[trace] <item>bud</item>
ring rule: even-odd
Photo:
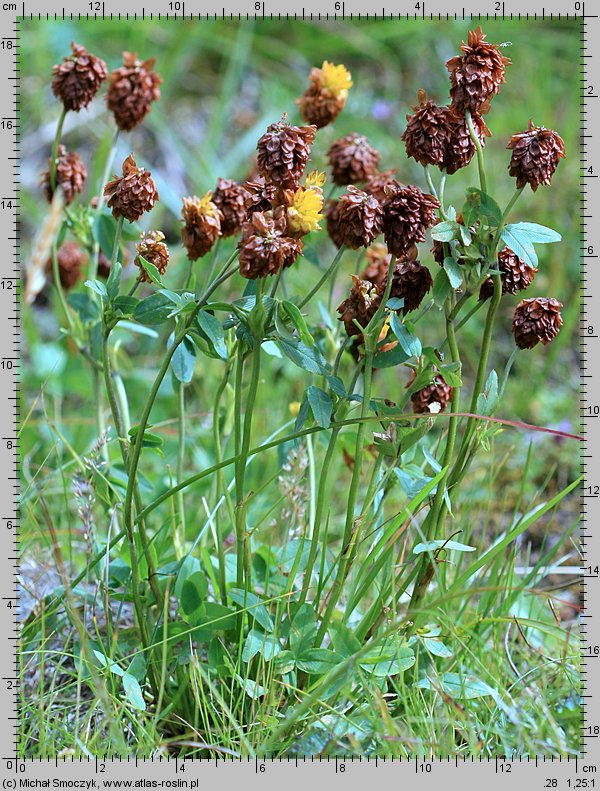
[[[335,210],[337,214],[335,225],[335,233],[338,239],[345,245],[353,249],[357,249],[362,246],[366,247],[381,233],[383,216],[381,207],[376,199],[353,186],[349,186],[345,194],[337,201]],[[328,216],[328,229],[329,227],[329,214]]]
[[[143,263],[140,259],[140,256],[156,267],[160,275],[164,275],[169,262],[169,251],[167,246],[164,242],[164,234],[159,231],[151,231],[140,235],[140,242],[136,244],[137,255],[134,260],[134,264],[141,270],[137,279],[141,282],[152,282],[144,268]]]
[[[255,212],[243,227],[242,236],[238,246],[240,250],[239,258],[240,264],[240,274],[247,279],[254,279],[276,274],[280,269],[290,267],[302,252],[302,243],[298,240],[286,236],[286,218],[282,215],[274,216],[270,213]]]
[[[450,74],[452,107],[456,112],[464,115],[465,111],[487,113],[492,97],[498,93],[500,84],[505,83],[505,68],[512,61],[502,55],[499,46],[485,42],[486,36],[479,25],[475,31],[468,31],[468,42],[461,45],[462,54],[449,60],[446,65]]]
[[[362,334],[355,322],[355,319],[364,330],[375,314],[381,302],[381,295],[371,282],[361,280],[357,275],[352,275],[353,283],[349,297],[340,304],[337,311],[340,315],[339,320],[344,322],[346,332],[349,337]]]
[[[221,234],[221,226],[222,214],[213,201],[211,192],[207,192],[201,199],[196,196],[183,199],[183,205],[181,215],[184,224],[181,233],[182,241],[187,251],[189,260],[194,261],[208,253]]]
[[[539,297],[534,298],[521,300],[514,313],[512,328],[516,344],[521,349],[531,349],[539,342],[546,345],[555,338],[564,322],[560,310],[564,305],[554,298],[545,298]]]
[[[260,174],[269,182],[277,186],[285,188],[296,188],[308,161],[311,149],[316,133],[316,126],[298,127],[286,123],[284,114],[281,121],[270,125],[265,133],[259,140],[257,146],[257,166]]]
[[[566,157],[564,143],[562,139],[555,131],[535,126],[530,119],[527,131],[512,136],[507,146],[512,152],[509,168],[509,174],[517,179],[516,185],[518,190],[529,183],[534,193],[540,184],[549,185],[556,170],[560,159]]]
[[[310,85],[301,98],[297,100],[302,117],[307,122],[321,128],[333,122],[344,107],[352,81],[350,72],[342,65],[337,65],[324,61],[321,68],[312,68],[310,75]]]
[[[123,217],[132,223],[138,220],[145,212],[149,212],[154,206],[158,198],[158,193],[150,172],[137,166],[132,153],[125,160],[122,167],[122,177],[115,176],[113,180],[107,183],[104,189],[104,195],[108,198],[107,206],[112,209],[112,213],[115,218]]]
[[[335,184],[342,186],[366,181],[368,177],[374,174],[377,170],[381,156],[379,152],[369,144],[367,138],[356,133],[352,133],[335,141],[328,150],[328,157],[332,172],[332,178]]]
[[[123,52],[123,66],[113,71],[110,75],[110,82],[107,94],[107,102],[109,110],[113,113],[117,125],[121,131],[130,131],[141,123],[150,110],[153,102],[159,99],[160,95],[159,85],[163,81],[153,70],[155,62],[154,58],[143,61],[138,60],[136,53]]]
[[[78,194],[82,192],[87,178],[87,171],[79,155],[74,152],[68,152],[62,143],[57,150],[57,160],[55,174],[55,184],[62,189],[66,206],[70,204]],[[48,169],[43,173],[42,184],[46,199],[51,202],[54,192],[51,186],[51,174],[52,162],[50,158]]]
[[[70,290],[80,279],[85,262],[85,257],[79,245],[72,241],[68,241],[63,243],[57,252],[57,259],[60,283],[63,289]],[[46,272],[51,278],[53,271],[53,261],[51,256],[46,263]]]
[[[98,91],[102,82],[106,79],[108,73],[106,63],[101,59],[87,52],[84,46],[78,45],[73,41],[71,43],[72,55],[64,58],[62,63],[53,66],[52,92],[63,102],[65,110],[77,112],[88,105],[92,100]]]
[[[435,373],[432,383],[428,385],[419,391],[412,394],[411,399],[414,413],[419,414],[437,413],[443,412],[451,401],[452,395],[452,390],[440,373]]]

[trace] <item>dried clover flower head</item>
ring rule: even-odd
[[[472,139],[464,116],[452,112],[452,108],[445,108],[447,113],[446,119],[448,130],[442,165],[449,176],[469,164],[476,152],[476,146]],[[472,116],[473,126],[481,145],[485,147],[485,138],[492,135],[481,115],[475,112]]]
[[[381,155],[375,148],[370,145],[366,137],[356,133],[352,133],[335,141],[329,148],[328,157],[332,172],[332,178],[335,184],[343,186],[365,181],[377,171]]]
[[[65,110],[77,112],[88,105],[92,100],[98,91],[102,82],[106,79],[108,73],[106,63],[101,59],[86,51],[85,47],[77,44],[71,41],[72,55],[65,57],[62,63],[53,66],[52,92],[62,101]]]
[[[87,178],[87,171],[79,155],[74,152],[68,152],[63,144],[58,146],[55,174],[55,186],[61,188],[64,196],[65,204],[70,204],[78,194],[82,192]],[[42,185],[46,199],[51,202],[54,192],[51,183],[51,176],[52,162],[50,158],[48,169],[44,173],[42,179]]]
[[[68,290],[75,286],[80,278],[85,262],[85,257],[81,249],[77,243],[71,241],[67,241],[62,244],[57,253],[57,259],[60,283],[63,289]],[[45,269],[48,276],[52,277],[53,267],[52,256],[47,260]]]
[[[467,111],[485,114],[494,95],[498,93],[500,84],[505,83],[505,67],[510,64],[510,60],[502,55],[499,47],[485,41],[486,36],[479,25],[474,31],[468,31],[468,42],[461,45],[462,54],[454,57],[445,64],[450,74],[451,86],[450,93],[454,110],[461,114]]]
[[[504,249],[498,252],[498,267],[501,272],[502,294],[509,294],[514,295],[521,291],[525,290],[533,281],[538,269],[529,265],[506,246]],[[482,301],[489,299],[493,294],[494,287],[492,278],[488,278],[482,285],[480,289],[479,298]]]
[[[519,190],[528,183],[535,192],[540,184],[549,185],[556,170],[560,159],[566,157],[564,142],[560,136],[555,131],[536,126],[530,119],[528,130],[512,136],[507,146],[512,152],[509,168],[509,174],[517,179],[516,185]]]
[[[211,200],[221,212],[221,230],[223,237],[228,237],[238,233],[247,217],[247,206],[250,199],[249,193],[243,186],[232,180],[219,178]]]
[[[384,236],[389,252],[399,258],[414,257],[413,249],[417,243],[425,241],[426,229],[436,223],[436,211],[439,207],[439,201],[433,196],[423,192],[416,186],[402,186],[397,183],[385,188],[388,196],[383,205],[384,220],[383,225]]]
[[[385,190],[386,187],[398,186],[395,176],[396,170],[392,169],[374,173],[368,177],[364,187],[364,191],[373,196],[382,206],[388,196]]]
[[[281,121],[270,125],[265,133],[259,140],[257,144],[257,165],[259,173],[270,183],[286,189],[297,187],[310,155],[311,147],[316,134],[316,126],[297,127],[286,122],[285,113]]]
[[[113,71],[110,75],[110,82],[107,94],[107,102],[109,110],[113,113],[117,126],[123,131],[130,131],[141,123],[150,110],[153,102],[159,99],[160,95],[159,85],[162,81],[159,75],[154,72],[155,58],[142,61],[137,59],[137,53],[123,52],[123,66]]]
[[[405,143],[407,156],[414,159],[422,165],[435,165],[442,167],[444,160],[449,132],[448,115],[448,108],[438,106],[435,102],[427,99],[425,90],[419,90],[418,95],[419,104],[413,108],[413,115],[407,115],[407,127],[401,138]]]
[[[452,390],[445,380],[441,373],[436,373],[431,383],[419,391],[412,394],[411,399],[414,413],[420,414],[427,413],[437,413],[444,412],[452,397]]]
[[[267,183],[263,176],[258,175],[244,183],[244,189],[248,192],[247,216],[255,212],[265,212],[272,209],[277,189],[275,185]]]
[[[303,119],[309,123],[321,128],[333,122],[344,107],[352,81],[350,72],[342,65],[337,65],[324,61],[321,68],[315,68],[311,70],[309,87],[297,102]]]
[[[363,334],[355,322],[365,329],[375,314],[381,302],[381,295],[377,288],[371,282],[362,280],[356,275],[352,275],[353,283],[349,296],[339,306],[337,310],[340,315],[339,320],[344,322],[346,333],[350,337]]]
[[[123,162],[122,169],[122,177],[115,176],[113,180],[107,183],[104,189],[104,195],[108,198],[107,205],[111,208],[114,218],[123,217],[132,223],[138,220],[144,213],[151,210],[158,199],[158,193],[150,172],[137,166],[132,153]]]
[[[159,231],[152,231],[140,234],[140,241],[136,245],[137,255],[134,260],[134,264],[141,270],[137,279],[141,282],[152,282],[145,269],[143,263],[140,259],[141,256],[148,262],[154,265],[157,269],[160,275],[164,274],[167,268],[169,261],[169,251],[167,246],[164,242],[164,234]]]
[[[378,201],[373,197],[353,186],[348,186],[346,193],[335,203],[335,222],[328,212],[328,222],[335,223],[335,236],[345,245],[353,249],[369,246],[382,231],[383,215],[382,209]]]
[[[563,323],[562,316],[559,309],[564,306],[558,300],[551,298],[536,297],[534,298],[521,300],[514,312],[512,328],[516,344],[521,349],[531,349],[540,342],[546,346],[557,335]]]
[[[286,235],[286,218],[281,214],[274,216],[272,212],[255,212],[243,227],[242,237],[239,243],[240,274],[247,279],[254,279],[276,274],[280,269],[290,267],[302,252],[302,243],[297,239],[292,238]]]
[[[213,201],[211,192],[207,192],[201,199],[196,196],[183,199],[183,203],[181,215],[183,222],[181,234],[183,244],[186,248],[190,260],[194,261],[203,256],[211,249],[221,233],[222,213]]]
[[[390,296],[404,300],[403,313],[405,314],[418,308],[426,294],[433,286],[433,281],[428,268],[420,264],[419,260],[404,260],[398,259],[394,266]]]
[[[324,203],[322,187],[325,182],[325,174],[315,171],[307,176],[305,185],[292,192],[286,202],[287,232],[289,236],[295,237],[304,236],[312,231],[321,229],[320,222],[323,218],[322,214]]]

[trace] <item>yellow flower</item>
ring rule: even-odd
[[[353,83],[351,78],[351,74],[343,64],[337,65],[324,61],[321,70],[323,88],[329,91],[332,95],[341,100],[347,99],[349,89],[352,87]]]
[[[216,205],[212,201],[212,192],[208,191],[199,201],[197,205],[199,213],[206,214],[211,216],[215,216],[219,214],[219,210]]]
[[[322,211],[324,203],[322,191],[317,185],[310,187],[299,187],[294,193],[291,202],[287,208],[288,233],[294,234],[305,235],[314,230],[320,230],[319,222],[323,219]]]
[[[301,406],[300,402],[296,401],[289,403],[289,410],[292,416],[297,417]]]
[[[311,188],[317,188],[321,189],[324,185],[326,180],[326,176],[325,172],[321,172],[314,170],[307,175],[305,182],[306,187]]]

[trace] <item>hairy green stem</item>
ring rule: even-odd
[[[170,348],[166,351],[159,370],[152,385],[141,415],[135,440],[131,449],[128,473],[128,481],[124,505],[124,519],[127,527],[131,527],[134,522],[132,511],[137,474],[144,436],[152,409],[161,385],[168,371],[173,355],[178,347],[183,341],[191,325],[196,318],[199,311],[219,285],[235,273],[236,269],[227,271],[227,267],[237,258],[237,252],[227,263],[220,276],[213,281],[198,300],[194,309],[185,320],[181,329],[177,332]],[[143,518],[143,513],[138,513],[137,522]]]
[[[442,464],[446,471],[438,483],[432,506],[426,518],[426,529],[425,536],[427,541],[437,540],[441,532],[440,527],[444,515],[443,506],[450,465],[453,457],[459,418],[453,414],[449,419],[448,431]],[[408,612],[409,618],[414,618],[414,614],[418,610],[427,590],[431,577],[431,559],[428,553],[423,553],[420,560],[418,573],[412,594]],[[452,361],[460,363],[460,356],[456,340],[454,321],[451,317],[454,307],[455,296],[453,292],[448,298],[446,306],[446,333]],[[452,413],[458,413],[460,409],[460,387],[452,387]]]
[[[485,193],[487,193],[487,187],[485,167],[483,149],[477,133],[474,127],[470,111],[466,110],[465,115],[466,121],[470,136],[476,148],[476,152],[481,190]]]
[[[176,477],[178,483],[182,481],[184,476],[185,462],[186,431],[185,412],[185,385],[179,381],[178,386],[178,398],[177,402],[178,412],[178,447]],[[186,535],[185,522],[184,493],[180,490],[177,496],[177,514],[174,539],[175,545],[175,554],[178,559],[184,557],[185,551],[185,539]]]
[[[241,347],[238,347],[238,363],[236,379],[236,451],[239,457],[235,467],[236,517],[237,563],[237,582],[240,586],[243,582],[246,592],[250,589],[251,562],[248,531],[246,522],[247,508],[247,501],[245,489],[245,476],[250,446],[253,414],[260,378],[262,333],[262,326],[253,330],[254,345],[250,355],[252,360],[251,373],[243,418],[243,429],[241,411],[244,359]],[[258,279],[257,286],[255,310],[261,310],[264,279]]]
[[[56,178],[58,161],[58,149],[62,135],[62,131],[67,112],[67,110],[63,105],[57,124],[52,150],[50,168],[50,182],[51,192],[54,192],[57,183]]]
[[[222,464],[222,454],[219,413],[221,399],[227,385],[230,374],[230,366],[228,362],[224,375],[217,389],[213,409],[213,437],[215,452],[215,457],[217,464]],[[217,513],[216,524],[216,533],[217,553],[219,562],[218,575],[220,593],[222,603],[226,605],[227,595],[225,565],[225,554],[222,531],[220,527]],[[218,485],[217,494],[221,489],[226,502],[230,525],[235,525],[235,511],[227,482],[222,468],[219,468],[217,478]]]
[[[306,305],[321,288],[326,281],[333,275],[346,248],[342,245],[338,250],[331,264],[315,286],[311,290],[300,302],[297,306],[301,309]]]

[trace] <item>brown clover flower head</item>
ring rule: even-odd
[[[141,270],[137,279],[141,282],[153,282],[146,272],[140,257],[142,257],[156,267],[160,275],[164,275],[169,262],[169,251],[167,246],[164,241],[164,234],[159,231],[152,231],[140,234],[140,241],[136,245],[137,254],[134,260],[134,264]]]
[[[385,188],[388,196],[383,204],[384,220],[383,224],[384,236],[390,253],[399,258],[413,258],[415,244],[424,241],[427,228],[435,224],[436,220],[436,211],[439,207],[439,202],[434,196],[422,192],[417,186],[402,186],[397,183]]]
[[[498,252],[498,268],[501,272],[502,294],[508,294],[515,295],[520,291],[525,290],[533,281],[538,269],[531,266],[521,259],[511,250],[507,246],[504,249]],[[493,282],[492,278],[488,278],[482,285],[480,289],[479,298],[482,302],[488,299],[493,295]]]
[[[56,186],[61,187],[66,205],[70,204],[78,194],[82,192],[87,178],[87,171],[78,153],[66,151],[65,145],[60,144],[57,149],[56,180]],[[42,186],[46,199],[51,202],[54,192],[51,186],[51,158],[48,168],[44,173],[42,179]]]
[[[366,249],[367,262],[367,266],[360,275],[361,280],[371,282],[377,289],[383,293],[387,280],[391,259],[391,255],[388,253],[386,245],[382,243],[375,243]]]
[[[212,195],[212,201],[221,213],[221,232],[224,238],[237,234],[240,230],[247,217],[247,206],[250,199],[249,193],[244,187],[233,180],[219,178],[215,190]]]
[[[363,190],[377,199],[380,204],[384,203],[388,196],[386,191],[386,187],[393,188],[398,185],[395,175],[396,171],[392,169],[374,173],[368,177]]]
[[[159,99],[160,95],[159,85],[163,80],[153,70],[155,63],[154,57],[143,62],[137,59],[137,53],[123,52],[123,66],[113,71],[110,75],[107,96],[108,109],[113,113],[117,126],[123,131],[130,131],[141,123],[150,110],[153,102]]]
[[[339,306],[337,310],[340,315],[339,320],[344,322],[346,333],[350,337],[363,334],[355,323],[355,319],[365,329],[375,314],[381,302],[381,294],[371,282],[363,280],[356,275],[352,275],[353,283],[349,296]]]
[[[407,115],[407,126],[402,138],[405,143],[407,156],[414,159],[422,165],[435,165],[442,167],[445,159],[449,133],[448,108],[438,106],[434,101],[428,100],[424,90],[419,90],[418,95],[419,104],[413,108],[413,115]]]
[[[57,258],[60,282],[63,289],[70,290],[80,279],[85,262],[85,256],[78,244],[72,241],[66,241],[61,246],[57,252]],[[52,256],[47,260],[45,269],[48,276],[52,277],[53,267]]]
[[[382,209],[378,201],[373,197],[353,186],[349,186],[345,194],[341,196],[334,206],[337,213],[335,236],[346,246],[355,249],[362,247],[368,247],[382,231],[383,215]],[[330,218],[329,211],[327,216],[329,229]]]
[[[505,83],[505,67],[510,64],[510,60],[502,55],[499,47],[485,41],[486,36],[479,25],[474,31],[468,31],[468,42],[461,45],[462,54],[454,57],[445,64],[450,73],[452,106],[459,114],[467,111],[485,114],[489,108],[489,104],[494,95],[498,93],[500,84]]]
[[[244,183],[244,189],[248,192],[247,216],[248,217],[255,212],[266,212],[272,209],[275,199],[277,188],[274,184],[267,183],[263,176],[258,175]]]
[[[399,260],[395,262],[392,278],[390,297],[404,299],[403,313],[405,314],[418,308],[425,296],[434,284],[428,268],[420,264],[418,260]]]
[[[476,152],[475,144],[470,136],[465,117],[457,114],[449,108],[445,108],[447,113],[448,136],[446,142],[442,166],[450,176],[469,164]],[[481,115],[473,112],[472,118],[473,126],[481,145],[485,147],[485,138],[492,135]]]
[[[329,201],[329,205],[325,213],[327,230],[330,238],[336,247],[339,248],[344,244],[344,239],[339,220],[339,212],[338,208],[339,200]]]
[[[306,122],[320,128],[326,126],[334,121],[344,107],[352,82],[350,73],[342,64],[337,66],[325,60],[321,68],[313,68],[310,73],[309,86],[303,95],[296,102],[299,106],[301,115]]]
[[[240,250],[239,258],[240,264],[240,274],[247,279],[254,279],[276,274],[280,269],[290,267],[302,252],[302,241],[285,236],[287,223],[283,211],[276,216],[271,212],[255,212],[243,226],[242,236],[238,246]]]
[[[516,344],[521,349],[532,349],[539,341],[545,346],[555,338],[564,322],[560,310],[563,306],[558,300],[551,298],[536,297],[521,300],[514,312],[512,329]]]
[[[413,412],[419,414],[425,414],[433,412],[443,412],[451,401],[452,395],[452,389],[447,383],[441,373],[436,373],[432,382],[421,390],[416,392],[411,395],[411,400],[413,408]]]
[[[555,131],[536,126],[530,119],[528,130],[512,136],[507,146],[512,152],[509,168],[509,174],[517,179],[516,185],[519,190],[529,183],[534,193],[540,184],[549,185],[556,170],[560,159],[566,157],[564,142]]]
[[[132,153],[123,162],[122,169],[122,177],[115,176],[113,180],[107,183],[104,189],[104,195],[108,198],[107,206],[112,209],[112,213],[115,218],[123,217],[132,223],[138,220],[145,212],[149,212],[154,206],[158,198],[158,193],[150,172],[137,166]]]
[[[335,184],[342,186],[366,181],[368,177],[376,173],[381,156],[379,152],[370,145],[366,137],[356,133],[352,133],[335,141],[329,148],[328,157],[332,172],[332,178]]]
[[[259,173],[270,183],[283,188],[294,188],[298,185],[309,158],[312,144],[316,134],[316,126],[297,127],[285,122],[285,114],[280,121],[270,125],[257,143],[257,165]]]
[[[98,91],[102,82],[106,79],[108,73],[106,63],[101,59],[87,52],[84,47],[73,42],[71,42],[72,55],[65,57],[61,63],[53,66],[52,92],[62,101],[65,110],[77,112],[88,105],[92,100]]]
[[[221,226],[223,215],[212,199],[212,193],[208,192],[201,199],[196,196],[183,199],[183,203],[181,215],[183,222],[181,234],[183,244],[186,248],[189,260],[194,261],[208,253],[218,238],[222,235]]]

